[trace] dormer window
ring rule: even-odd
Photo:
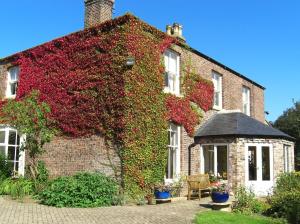
[[[173,51],[169,50],[167,50],[164,55],[165,65],[165,72],[164,81],[165,87],[164,91],[168,93],[173,93],[171,94],[179,95],[180,93],[180,85],[179,70],[179,66],[180,58],[178,54]]]
[[[17,88],[19,77],[19,67],[15,66],[16,67],[11,67],[8,71],[7,84],[6,97],[11,98],[16,96]]]

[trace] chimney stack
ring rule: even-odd
[[[177,23],[175,23],[171,26],[172,25],[167,25],[166,28],[166,33],[171,36],[178,38],[183,41],[185,41],[185,38],[183,36],[183,26]]]
[[[112,18],[114,2],[116,0],[84,0],[85,6],[85,16],[84,27],[87,28],[98,25],[108,20],[111,20]]]

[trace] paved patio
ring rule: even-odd
[[[128,224],[180,224],[191,223],[196,213],[207,209],[201,206],[199,200],[190,201],[184,200],[172,202],[172,203],[156,205],[136,206],[120,206],[104,208],[89,208],[85,209],[77,208],[57,208],[45,206],[35,203],[23,203],[14,201],[0,197],[0,224],[79,224],[113,224],[117,223]],[[201,204],[204,203],[206,199],[202,199]]]

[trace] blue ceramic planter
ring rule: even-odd
[[[161,191],[155,191],[154,194],[156,199],[167,199],[171,197],[169,196],[171,196],[169,191],[159,192]]]
[[[229,194],[224,192],[212,192],[211,197],[213,202],[218,203],[226,203],[224,202],[228,201],[229,197]]]

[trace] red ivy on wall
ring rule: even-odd
[[[132,15],[126,15],[96,27],[92,28],[63,37],[16,55],[16,64],[20,66],[20,80],[17,93],[17,100],[21,100],[34,89],[39,91],[41,100],[47,103],[51,109],[51,119],[55,120],[58,127],[65,135],[75,137],[86,136],[100,133],[112,142],[117,149],[122,151],[119,154],[123,163],[124,178],[125,188],[131,191],[151,192],[152,185],[163,179],[166,162],[166,153],[167,137],[167,121],[171,121],[184,126],[189,135],[193,135],[195,126],[199,123],[199,117],[190,105],[191,100],[204,110],[208,110],[212,106],[211,85],[198,80],[191,82],[184,98],[178,98],[174,96],[166,96],[163,92],[163,73],[164,69],[161,63],[161,54],[174,43],[177,43],[175,39],[142,22]],[[128,57],[134,57],[137,63],[131,68],[126,67],[126,61]]]
[[[193,136],[195,127],[199,124],[199,118],[197,113],[193,111],[190,105],[190,101],[189,99],[177,97],[173,95],[169,95],[166,100],[166,106],[168,110],[167,117],[168,120],[173,122],[177,124],[183,125],[189,136]]]
[[[180,125],[183,125],[189,136],[193,137],[196,126],[201,123],[199,114],[195,111],[191,105],[191,101],[194,103],[205,112],[211,109],[213,104],[214,87],[212,82],[201,77],[200,75],[193,71],[191,64],[188,64],[184,70],[183,68],[183,73],[182,88],[184,96],[182,97],[177,97],[173,95],[169,95],[166,100],[166,107],[168,108],[168,112],[167,119]]]

